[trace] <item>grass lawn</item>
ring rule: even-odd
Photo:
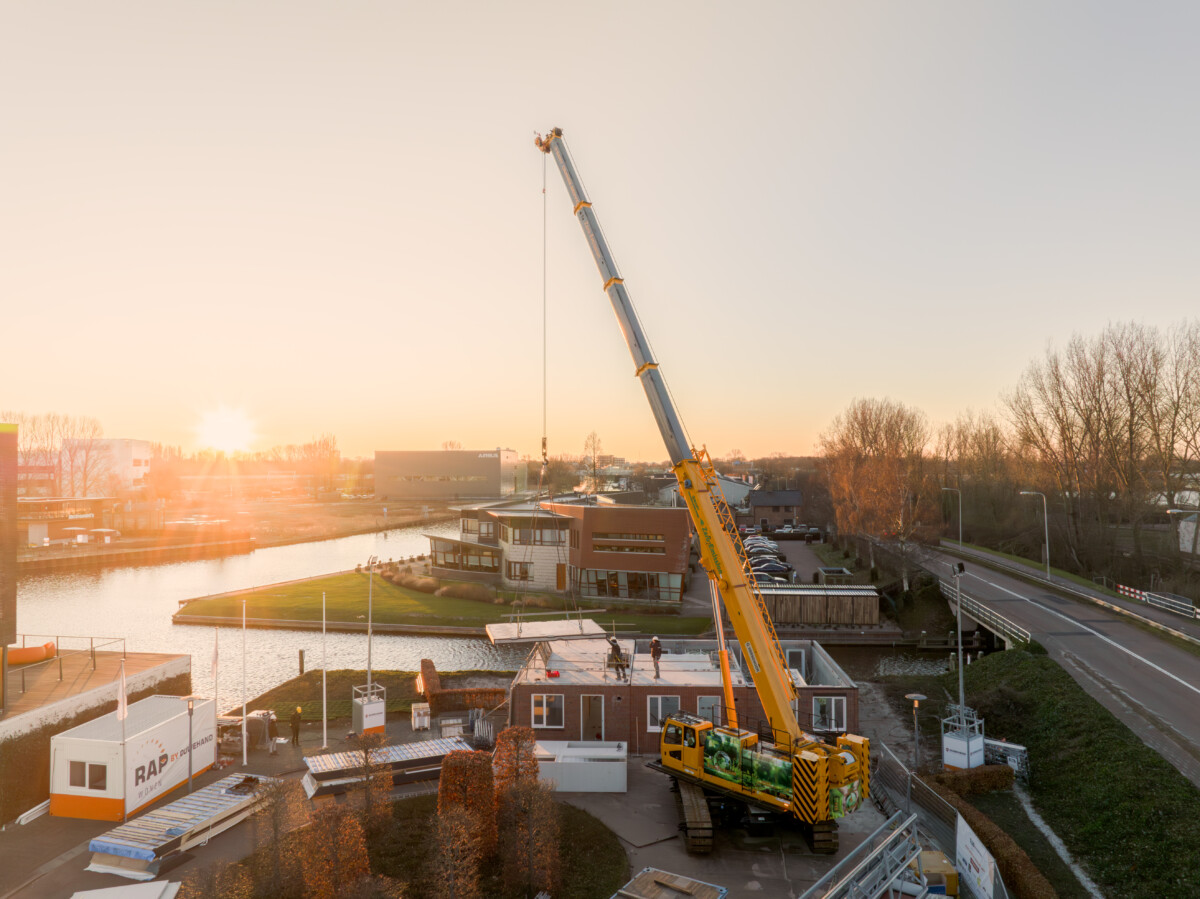
[[[563,880],[554,899],[607,899],[629,879],[629,867],[625,852],[615,834],[590,814],[567,804],[559,804],[560,822],[560,864]],[[431,886],[427,869],[432,858],[437,804],[437,795],[426,795],[395,802],[393,809],[395,826],[369,847],[373,871],[393,877],[407,885],[404,895],[410,899],[438,896]],[[482,881],[484,896],[506,897],[498,878],[497,866],[492,865]]]
[[[310,670],[303,675],[293,678],[247,702],[249,709],[275,709],[280,721],[286,721],[296,707],[301,707],[304,720],[322,720],[322,671]],[[350,718],[352,688],[364,684],[366,676],[365,670],[338,669],[326,672],[329,719]],[[387,696],[386,707],[388,712],[409,712],[414,701],[421,701],[415,689],[416,672],[388,670],[373,670],[372,679],[385,688]],[[471,679],[482,677],[493,678],[503,681],[511,680],[515,672],[481,671],[438,672],[443,688],[450,689],[466,686]],[[239,705],[233,714],[241,714]]]
[[[1049,842],[1027,816],[1015,794],[1009,791],[1005,791],[968,797],[967,801],[986,815],[1009,835],[1027,854],[1032,862],[1051,884],[1061,899],[1088,899],[1090,895],[1067,866],[1059,857]]]
[[[364,572],[349,572],[293,583],[275,585],[227,596],[193,601],[180,610],[181,614],[200,616],[241,618],[242,600],[246,600],[246,614],[248,618],[320,621],[322,616],[322,593],[325,597],[327,620],[343,622],[366,621],[368,598],[368,575]],[[436,596],[389,583],[376,575],[373,589],[372,616],[375,623],[444,626],[481,627],[488,623],[503,621],[512,608],[494,602]],[[606,613],[595,618],[606,626],[614,622],[623,629],[664,634],[692,635],[701,633],[711,628],[711,617],[683,617],[671,614]]]
[[[981,553],[1018,564],[1029,569],[1030,574],[1044,578],[1045,564],[1020,556],[965,542],[962,547]],[[1120,594],[1104,585],[1090,581],[1086,578],[1074,573],[1051,567],[1051,574],[1069,580],[1082,586],[1087,587],[1112,597],[1119,598]],[[957,541],[945,541],[942,548],[953,549],[957,547]]]
[[[1020,651],[995,652],[965,669],[967,702],[986,719],[988,734],[1028,746],[1032,773],[1029,790],[1037,810],[1107,895],[1133,899],[1200,895],[1200,851],[1200,790],[1078,686],[1072,678],[1049,657]],[[935,692],[925,691],[931,698],[955,693],[955,675],[946,675]],[[897,692],[888,691],[893,701],[908,707],[899,694],[918,684],[910,678]]]

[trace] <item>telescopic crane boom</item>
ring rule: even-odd
[[[792,760],[794,770],[787,800],[773,803],[787,808],[808,824],[829,823],[829,784],[863,775],[857,796],[865,795],[868,747],[863,737],[839,737],[839,752],[802,731],[792,708],[797,693],[785,657],[761,595],[750,572],[746,553],[706,450],[691,447],[619,271],[558,127],[535,141],[539,149],[553,158],[559,169],[634,362],[635,372],[642,384],[667,449],[680,490],[690,512],[697,534],[702,565],[721,598],[775,737],[770,752]],[[697,770],[667,745],[672,728],[664,726],[663,765],[693,773]],[[725,728],[729,734],[738,734],[742,751],[758,744],[757,734]],[[726,705],[732,715],[732,696],[728,674],[724,669]],[[687,716],[676,716],[684,727]],[[698,745],[693,733],[690,745]],[[709,778],[697,777],[709,785]]]

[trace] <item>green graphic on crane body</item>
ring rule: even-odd
[[[740,738],[736,735],[713,730],[706,733],[704,748],[704,770],[706,774],[759,793],[773,796],[781,800],[790,801],[792,797],[792,762],[785,756],[743,747]]]

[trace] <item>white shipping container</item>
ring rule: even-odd
[[[51,738],[50,814],[59,816],[119,821],[188,781],[189,754],[194,752],[193,777],[213,766],[216,756],[216,718],[213,700],[196,698],[192,709],[190,746],[187,698],[174,696],[153,696],[129,705],[124,727],[114,711]]]

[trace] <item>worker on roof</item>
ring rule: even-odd
[[[625,680],[627,670],[625,660],[618,641],[613,635],[607,638],[611,648],[609,659],[609,664],[615,668],[618,680]]]
[[[655,672],[654,679],[660,679],[660,661],[662,654],[662,646],[658,636],[653,636],[650,642],[650,653],[653,663]]]

